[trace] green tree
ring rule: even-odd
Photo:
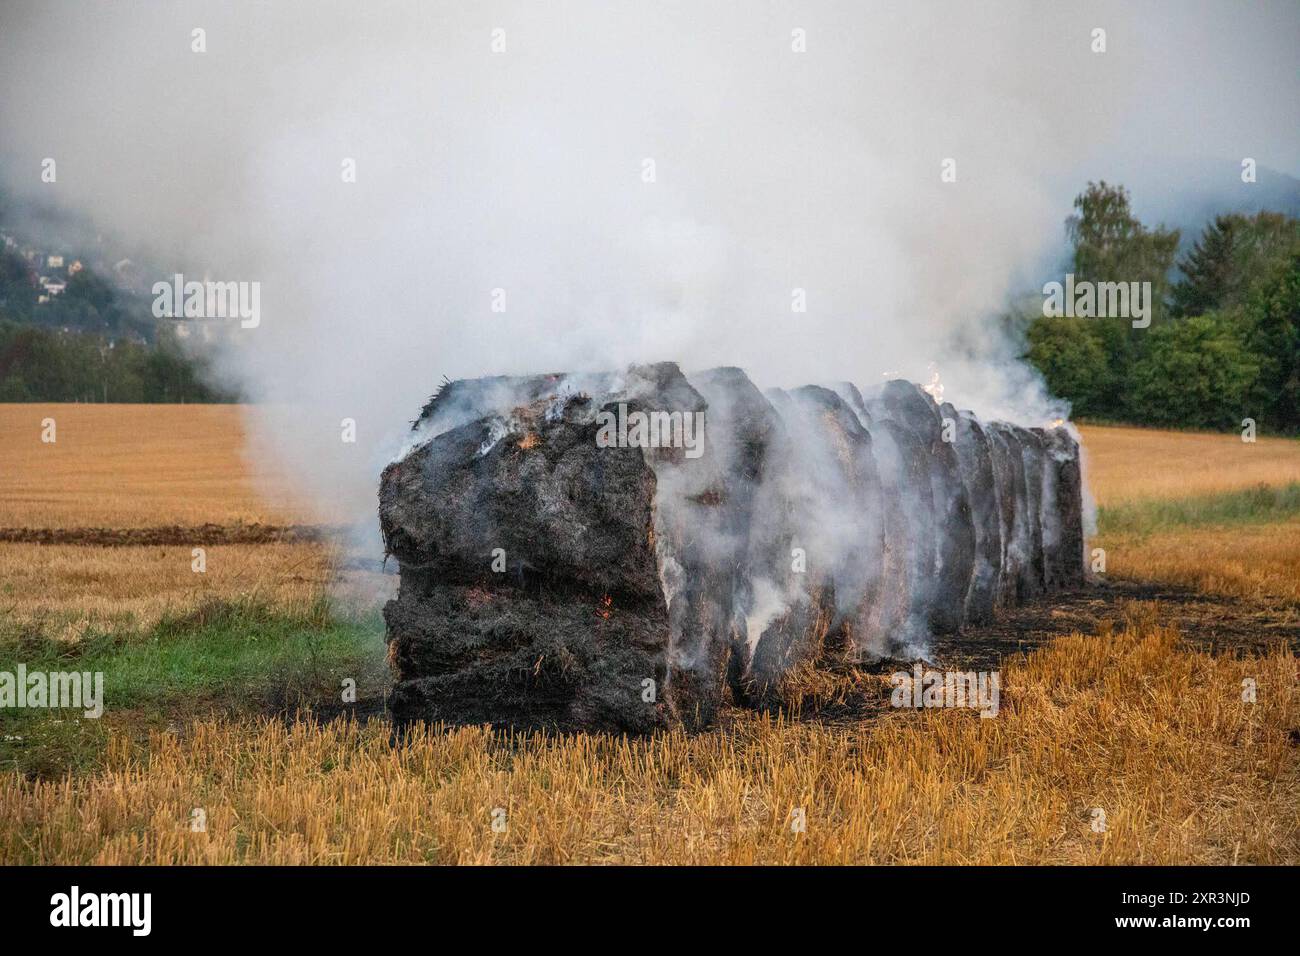
[[[1072,404],[1072,414],[1083,417],[1105,416],[1112,407],[1111,399],[1119,385],[1106,359],[1106,349],[1091,320],[1074,318],[1051,318],[1041,317],[1032,323],[1027,330],[1028,351],[1025,357],[1039,370],[1052,394],[1067,398]]]
[[[1172,313],[1177,316],[1201,315],[1216,309],[1224,300],[1234,265],[1233,256],[1233,237],[1242,217],[1234,215],[1219,215],[1206,226],[1201,236],[1179,264],[1184,278],[1172,288]]]
[[[1261,212],[1253,216],[1234,214],[1220,215],[1208,224],[1193,247],[1178,264],[1183,277],[1172,288],[1172,311],[1175,316],[1199,315],[1212,311],[1223,311],[1243,305],[1260,282],[1269,280],[1292,255],[1300,251],[1300,221],[1279,213]]]
[[[16,318],[30,316],[37,297],[30,268],[22,257],[6,249],[0,248],[0,314]]]
[[[101,313],[107,312],[115,303],[115,296],[112,286],[100,276],[89,269],[82,269],[68,279],[66,290],[63,294],[70,300],[80,300],[86,302]]]
[[[1217,314],[1191,317],[1150,330],[1150,346],[1145,355],[1134,363],[1130,374],[1131,408],[1144,422],[1184,427],[1227,428],[1239,427],[1242,418],[1250,416],[1250,395],[1260,374],[1260,362],[1244,344],[1238,323]]]
[[[1128,192],[1123,186],[1093,181],[1074,200],[1075,213],[1066,220],[1067,233],[1073,245],[1073,269],[1077,281],[1149,283],[1152,327],[1158,327],[1165,320],[1169,279],[1179,239],[1178,230],[1148,229],[1133,215]],[[1112,386],[1128,381],[1132,364],[1143,357],[1149,345],[1149,329],[1133,329],[1130,318],[1113,316],[1091,319],[1093,336],[1102,348]],[[1119,419],[1131,418],[1135,413],[1130,407],[1132,390],[1108,386],[1085,404],[1095,416]]]
[[[1097,282],[1124,281],[1148,281],[1152,283],[1154,301],[1159,302],[1164,299],[1179,240],[1179,230],[1148,229],[1132,214],[1128,192],[1122,185],[1111,186],[1104,181],[1089,184],[1074,200],[1075,214],[1066,219],[1067,233],[1074,247],[1073,262],[1075,279]]]
[[[0,401],[213,402],[234,399],[205,383],[206,367],[202,362],[186,356],[174,343],[156,347],[125,341],[111,341],[100,336],[37,326],[32,324],[0,321]]]
[[[1251,402],[1261,426],[1276,430],[1292,432],[1300,430],[1300,249],[1272,270],[1272,274],[1257,285],[1243,311],[1246,345],[1259,362],[1260,371],[1251,391]]]

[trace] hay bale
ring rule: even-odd
[[[1012,426],[999,422],[989,422],[985,430],[989,443],[999,507],[999,524],[1002,543],[1002,559],[998,577],[997,607],[1008,607],[1019,603],[1022,568],[1027,562],[1032,539],[1024,516],[1027,505],[1024,464],[1019,440]]]
[[[380,491],[380,520],[388,552],[397,558],[402,576],[398,597],[384,611],[398,672],[393,704],[396,718],[477,719],[490,712],[494,722],[531,727],[642,730],[677,720],[710,719],[722,697],[716,673],[725,667],[725,647],[713,647],[719,624],[731,615],[719,584],[726,565],[695,543],[692,527],[708,523],[719,496],[707,456],[691,459],[675,448],[598,447],[598,411],[653,409],[687,413],[704,410],[704,402],[673,366],[632,369],[623,380],[593,380],[616,390],[602,404],[564,379],[538,378],[459,385],[427,407],[416,426],[433,434],[384,471]],[[486,394],[497,411],[459,425],[460,418],[481,412]]]
[[[998,599],[999,578],[1002,562],[1002,518],[990,442],[984,428],[971,411],[958,412],[950,405],[944,405],[945,416],[957,421],[957,439],[955,446],[962,476],[970,503],[975,539],[975,557],[965,609],[965,621],[972,623],[985,623],[993,618]]]
[[[758,707],[779,704],[787,677],[806,666],[922,650],[931,635],[988,619],[997,608],[1082,580],[1082,511],[1078,445],[1065,429],[1028,430],[941,406],[911,382],[890,382],[865,396],[850,384],[760,392],[738,368],[715,369],[686,378],[674,364],[662,363],[610,374],[497,377],[447,384],[423,407],[406,453],[383,471],[379,517],[387,546],[400,565],[401,587],[384,611],[397,679],[392,701],[397,722],[424,719],[557,729],[645,732],[672,725],[707,726],[727,698]],[[682,422],[703,413],[707,427],[692,449],[620,442],[606,448],[608,418],[639,414]]]
[[[1043,531],[1044,566],[1045,580],[1049,589],[1076,587],[1084,582],[1084,542],[1082,508],[1082,480],[1079,444],[1064,426],[1038,430],[1046,452],[1044,476],[1044,495],[1040,511]]]
[[[1029,534],[1028,559],[1022,567],[1021,584],[1019,595],[1021,601],[1031,600],[1045,592],[1047,586],[1044,558],[1042,521],[1043,511],[1044,485],[1048,471],[1046,467],[1046,451],[1041,437],[1032,430],[1013,426],[1019,440],[1025,469],[1026,503],[1024,514]]]
[[[816,386],[806,386],[789,392],[773,391],[768,394],[795,441],[785,464],[784,498],[797,523],[798,543],[807,556],[809,575],[827,580],[834,602],[826,650],[847,654],[882,651],[890,637],[879,612],[885,538],[883,493],[871,436],[853,409],[834,391]]]
[[[730,563],[734,569],[731,621],[727,630],[731,653],[727,680],[736,700],[765,707],[779,700],[781,679],[798,666],[819,660],[837,620],[834,558],[839,551],[816,540],[824,521],[825,496],[810,487],[811,456],[825,460],[825,436],[808,434],[802,417],[816,416],[817,398],[776,393],[762,394],[739,369],[715,369],[692,376],[690,380],[709,402],[710,448],[717,456],[727,492],[727,541],[731,544]]]
[[[913,480],[930,486],[929,515],[920,519],[915,530],[932,536],[935,543],[931,586],[926,595],[929,627],[939,634],[959,631],[964,619],[967,595],[975,562],[975,532],[967,490],[961,476],[960,464],[952,442],[945,440],[944,418],[933,398],[916,384],[892,379],[866,398],[867,407],[874,420],[893,423],[910,431],[914,438],[909,469]],[[954,419],[948,431],[955,436],[956,423]],[[923,511],[926,506],[923,499],[919,504]]]

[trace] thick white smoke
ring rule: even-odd
[[[937,365],[950,402],[991,415],[1040,421],[1048,402],[989,318],[1057,256],[1070,200],[1089,178],[1121,179],[1135,191],[1168,189],[1162,165],[1184,155],[1224,159],[1231,174],[1240,155],[1294,173],[1300,150],[1297,7],[1292,3],[1119,5],[780,3],[214,3],[122,4],[42,1],[3,6],[0,147],[6,188],[89,214],[104,230],[149,246],[159,267],[262,283],[262,322],[222,358],[222,373],[261,403],[256,451],[278,455],[316,497],[355,521],[373,515],[377,470],[402,444],[404,427],[442,376],[616,368],[632,361],[675,359],[686,369],[738,364],[765,387],[848,380],[870,385],[887,372],[924,381]],[[44,157],[58,160],[57,183],[39,181]],[[340,442],[341,419],[357,421],[357,444]],[[956,160],[956,182],[941,182],[942,161]],[[1093,28],[1106,30],[1106,53],[1093,52]],[[206,53],[192,52],[194,28],[205,30]],[[356,160],[356,183],[343,182],[343,160]],[[794,289],[805,290],[806,312],[792,311]],[[492,311],[495,289],[504,290],[505,312]]]

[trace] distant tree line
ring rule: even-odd
[[[1076,200],[1066,227],[1073,246],[1072,270],[1077,282],[1150,282],[1153,298],[1150,327],[1134,328],[1128,317],[1084,318],[1031,314],[1026,328],[1027,358],[1043,375],[1051,392],[1072,402],[1074,417],[1153,425],[1218,429],[1240,428],[1244,418],[1254,419],[1261,430],[1300,433],[1300,220],[1269,212],[1221,215],[1209,222],[1191,248],[1176,262],[1179,232],[1147,228],[1133,216],[1126,190],[1103,182],[1090,185]]]
[[[64,292],[39,303],[40,290],[25,259],[9,250],[0,250],[0,402],[69,401],[136,403],[227,402],[235,397],[211,385],[203,361],[184,353],[168,329],[160,335],[146,301],[125,294],[88,268],[69,277]]]
[[[182,353],[176,344],[165,339],[153,344],[123,339],[112,342],[92,333],[58,330],[0,319],[0,402],[103,402],[136,403],[232,402],[235,397],[209,385],[202,363]]]
[[[1042,299],[1020,315],[1026,342],[1025,358],[1039,369],[1052,393],[1071,402],[1075,418],[1194,428],[1235,429],[1252,417],[1262,430],[1300,434],[1300,220],[1274,212],[1217,216],[1180,258],[1178,231],[1147,227],[1133,215],[1125,188],[1093,182],[1077,198],[1066,228],[1072,247],[1071,269],[1076,282],[1149,282],[1152,295],[1150,326],[1135,329],[1129,316],[1090,318],[1043,315]],[[201,361],[183,353],[168,331],[161,335],[144,299],[127,295],[87,268],[70,277],[64,292],[40,304],[29,263],[9,250],[0,250],[0,401],[218,402],[235,398],[212,386]]]

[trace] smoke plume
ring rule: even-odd
[[[1230,189],[1241,156],[1293,174],[1297,171],[1300,15],[1293,3],[1060,7],[1040,4],[688,3],[61,3],[5,3],[1,36],[0,152],[5,189],[83,213],[123,242],[148,248],[160,272],[262,283],[262,321],[220,355],[219,373],[258,402],[255,452],[277,455],[324,509],[360,521],[373,515],[376,475],[402,446],[406,425],[440,378],[562,370],[580,373],[669,358],[687,369],[740,365],[763,387],[941,376],[945,400],[989,417],[1038,423],[1059,413],[993,317],[1059,258],[1069,201],[1088,179],[1122,180],[1142,199],[1167,201],[1169,164],[1189,156],[1217,163]],[[40,181],[41,161],[57,159],[57,182]],[[356,420],[356,444],[340,442],[342,419]],[[941,181],[946,159],[955,160],[956,182]],[[1094,52],[1094,29],[1105,29],[1106,52]]]

